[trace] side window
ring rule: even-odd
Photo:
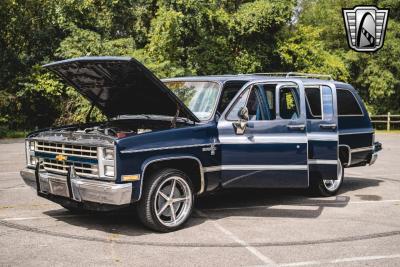
[[[306,88],[305,91],[306,96],[309,109],[307,113],[307,119],[322,119],[321,106],[321,98],[320,89],[315,87],[310,87],[312,88]]]
[[[284,119],[297,119],[299,116],[299,109],[297,96],[294,89],[292,88],[284,87],[286,88],[281,88],[279,91],[279,113],[281,118]]]
[[[276,84],[266,84],[261,86],[262,90],[261,91],[262,96],[265,100],[265,106],[266,111],[265,120],[275,120],[276,118],[275,95]]]
[[[243,81],[239,82],[227,82],[224,87],[222,93],[220,102],[218,107],[217,110],[220,113],[222,113],[226,108],[232,100],[237,93],[246,82],[247,81]]]
[[[338,112],[339,116],[358,116],[363,114],[358,102],[357,101],[354,96],[353,93],[346,89],[337,89],[337,90]]]
[[[226,119],[230,121],[234,121],[239,120],[238,113],[240,109],[246,105],[246,102],[249,95],[250,90],[247,89],[240,94],[236,100],[236,101],[229,111],[227,116]]]
[[[262,106],[260,100],[260,96],[259,96],[256,88],[252,88],[247,103],[246,107],[247,107],[249,114],[249,121],[259,120],[263,120],[264,119],[263,117]]]
[[[313,87],[305,88],[306,97],[307,103],[309,109],[307,113],[307,119],[319,119],[330,120],[334,117],[333,97],[331,88],[327,86],[323,86],[319,87]]]
[[[249,121],[265,120],[266,115],[264,109],[263,111],[262,97],[258,86],[250,88],[240,95],[236,102],[230,110],[226,119],[230,121],[235,120],[239,120],[238,112],[243,106],[247,107],[249,114]]]

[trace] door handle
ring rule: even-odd
[[[334,129],[332,130],[336,129],[337,125],[335,124],[320,124],[320,128],[323,129]]]
[[[291,130],[299,130],[301,131],[305,129],[305,125],[303,124],[299,124],[297,125],[287,125],[287,128]]]

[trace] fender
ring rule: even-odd
[[[194,160],[199,164],[200,178],[200,189],[197,194],[200,194],[204,192],[205,186],[204,175],[204,171],[202,163],[199,158],[195,157],[191,155],[177,154],[173,154],[169,155],[164,155],[160,157],[157,156],[148,158],[142,163],[141,168],[141,175],[142,179],[140,185],[140,190],[138,200],[140,200],[141,199],[144,175],[147,167],[151,164],[155,162],[159,162],[177,159],[189,159]]]

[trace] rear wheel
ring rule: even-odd
[[[338,175],[337,179],[329,179],[329,177],[313,177],[311,188],[313,194],[319,196],[327,196],[325,197],[336,195],[340,189],[343,183],[344,173],[344,169],[342,164],[340,160],[338,162]]]
[[[168,232],[176,230],[180,228],[186,223],[190,216],[192,211],[194,202],[193,187],[191,181],[184,172],[174,169],[165,169],[146,178],[147,180],[143,186],[142,196],[137,206],[138,216],[144,225],[154,230],[164,232]]]

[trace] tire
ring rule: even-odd
[[[161,232],[171,232],[182,228],[189,218],[192,212],[194,204],[194,192],[192,183],[185,173],[175,169],[166,169],[155,173],[145,179],[143,187],[142,196],[136,207],[137,209],[138,217],[145,226],[153,230]],[[172,188],[174,189],[172,194]]]
[[[343,165],[339,159],[338,171],[339,169],[338,179],[336,180],[323,179],[323,177],[312,177],[311,186],[311,191],[312,195],[317,196],[327,197],[336,195],[339,191],[343,183],[344,177],[344,169]]]

